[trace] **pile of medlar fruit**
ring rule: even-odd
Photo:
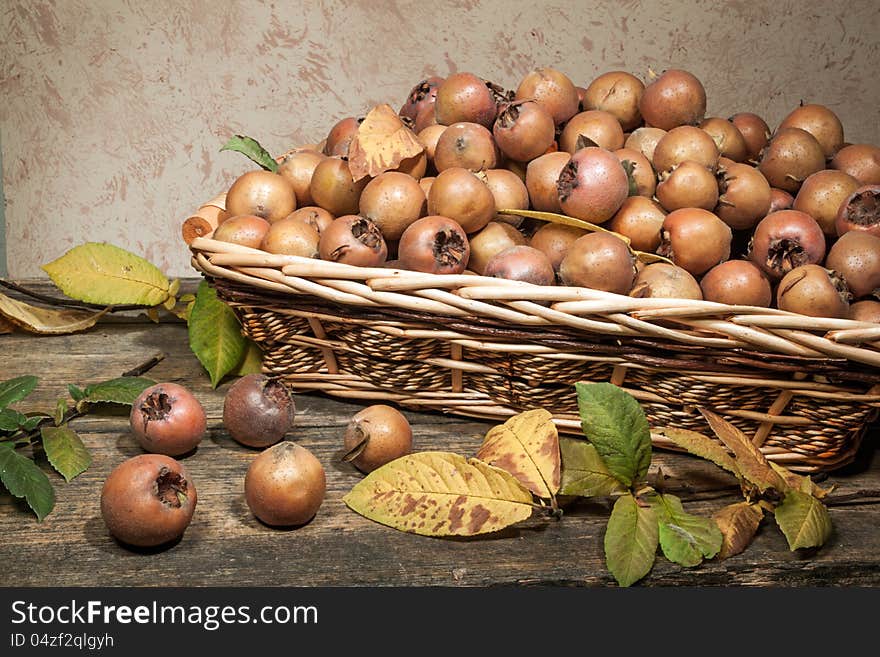
[[[730,107],[730,117],[706,116],[707,100],[703,83],[690,71],[671,69],[646,81],[624,71],[607,71],[580,87],[564,72],[546,66],[532,70],[508,90],[469,71],[418,81],[400,107],[398,117],[425,148],[419,156],[403,160],[396,169],[353,180],[347,150],[363,119],[352,115],[335,122],[321,141],[292,149],[282,157],[278,172],[250,171],[233,182],[213,237],[275,253],[318,258],[360,266],[384,266],[438,274],[473,273],[546,285],[572,285],[637,296],[701,299],[735,305],[775,307],[803,314],[878,321],[880,314],[880,147],[845,141],[842,123],[832,109],[818,103],[802,104],[783,117],[773,131],[760,115]],[[516,215],[523,209],[561,214],[608,229],[604,233]]]

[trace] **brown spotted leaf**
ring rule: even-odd
[[[70,309],[48,308],[34,306],[12,298],[0,293],[0,320],[4,319],[32,333],[43,335],[51,335],[68,334],[85,330],[94,326],[101,317],[106,314],[107,310],[97,311],[86,311]]]
[[[782,477],[790,489],[798,490],[804,493],[809,494],[818,499],[822,499],[828,495],[833,488],[825,489],[815,484],[809,476],[799,475],[776,463],[770,462],[771,467]]]
[[[788,488],[782,477],[774,470],[761,452],[742,431],[713,412],[701,408],[700,411],[707,420],[710,426],[718,437],[735,455],[737,468],[743,479],[757,487],[762,492],[772,488],[778,491],[784,491]]]
[[[760,505],[746,502],[739,502],[727,506],[714,513],[713,518],[721,531],[723,538],[721,549],[718,556],[721,560],[742,552],[751,542],[764,516],[764,511]]]
[[[368,176],[374,176],[397,167],[405,160],[421,154],[424,150],[424,146],[412,130],[405,125],[396,112],[388,104],[382,104],[375,107],[369,112],[361,123],[349,146],[348,159],[352,177],[356,181]]]
[[[497,531],[529,517],[533,509],[533,496],[511,474],[476,459],[470,459],[448,452],[429,451],[414,453],[397,459],[373,471],[354,487],[342,500],[353,510],[372,520],[399,530],[429,536],[469,536]]]
[[[551,414],[542,408],[520,413],[510,418],[503,424],[489,429],[477,454],[477,458],[509,472],[522,484],[540,498],[550,499],[558,492],[561,483],[560,446],[558,433]]]

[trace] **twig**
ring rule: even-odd
[[[146,309],[152,306],[134,304],[110,306],[85,302],[62,298],[54,297],[35,292],[10,281],[4,279],[0,279],[0,286],[16,291],[27,296],[44,302],[51,305],[82,309],[99,310],[108,309],[108,312],[114,312]]]
[[[141,364],[133,368],[122,373],[123,378],[129,376],[134,377],[143,375],[161,362],[165,358],[166,354],[162,352],[158,352],[153,357]]]

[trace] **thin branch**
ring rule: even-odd
[[[166,354],[160,351],[151,358],[143,363],[133,368],[122,373],[123,377],[131,376],[134,377],[143,375],[161,362],[165,358]]]

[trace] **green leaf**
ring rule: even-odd
[[[91,455],[78,435],[66,425],[55,427],[42,427],[41,432],[43,446],[49,461],[56,470],[69,482],[88,468],[92,461]]]
[[[235,376],[245,376],[249,374],[257,374],[262,372],[262,362],[263,354],[259,346],[254,342],[246,338],[246,349],[243,357],[231,374]]]
[[[585,440],[566,436],[559,436],[562,465],[562,482],[559,494],[564,495],[574,495],[586,497],[605,496],[624,492],[625,488],[621,484],[608,470],[594,446]]]
[[[197,291],[196,299],[188,323],[189,343],[192,350],[209,374],[213,388],[217,386],[224,376],[232,372],[244,356],[246,346],[237,317],[229,306],[218,298],[216,292],[206,281],[202,280]]]
[[[38,383],[38,377],[28,375],[6,380],[0,383],[0,409],[3,409],[12,404],[22,400],[33,391]]]
[[[37,517],[40,522],[50,513],[54,506],[55,500],[54,490],[46,474],[30,459],[16,452],[12,447],[5,443],[0,443],[0,480],[12,495],[19,498],[24,498]]]
[[[632,396],[611,383],[576,383],[579,410],[583,432],[597,450],[611,474],[628,488],[645,478],[651,460],[651,441],[649,425],[640,405]]]
[[[0,411],[0,431],[4,431],[9,432],[18,430],[28,419],[25,415],[13,409],[6,408],[1,410]]]
[[[56,426],[59,426],[63,423],[65,414],[68,409],[67,401],[63,398],[59,398],[56,403],[55,412],[53,418]]]
[[[785,536],[792,551],[802,548],[817,547],[823,545],[830,536],[832,529],[831,519],[825,506],[817,499],[811,495],[797,490],[789,490],[782,503],[777,506],[774,511],[776,522]]]
[[[666,494],[652,496],[650,501],[657,511],[659,523],[659,540],[664,556],[671,561],[686,567],[692,567],[700,564],[704,558],[712,558],[718,554],[722,546],[723,536],[716,522],[710,518],[705,518],[685,512],[678,497]]]
[[[25,422],[20,427],[24,432],[29,432],[36,428],[43,420],[49,417],[47,414],[40,412],[36,413],[29,413]]]
[[[95,403],[100,402],[131,405],[145,389],[157,383],[150,379],[142,377],[121,377],[94,384],[86,387],[82,400]]]
[[[617,499],[608,522],[604,539],[604,547],[607,567],[620,586],[629,586],[644,577],[652,568],[659,542],[657,513],[651,506],[640,506],[633,494],[626,494]]]
[[[81,389],[77,386],[73,384],[68,384],[68,390],[74,402],[79,402],[85,397],[86,393]]]
[[[58,287],[69,297],[91,303],[106,305],[133,304],[147,306],[154,306],[164,303],[169,295],[169,281],[156,266],[144,259],[123,249],[110,244],[89,242],[75,247],[59,258],[42,267]]]
[[[239,135],[235,135],[226,142],[220,149],[221,152],[226,150],[238,152],[244,154],[255,163],[264,169],[274,172],[278,172],[278,164],[270,154],[254,139],[246,136]]]

